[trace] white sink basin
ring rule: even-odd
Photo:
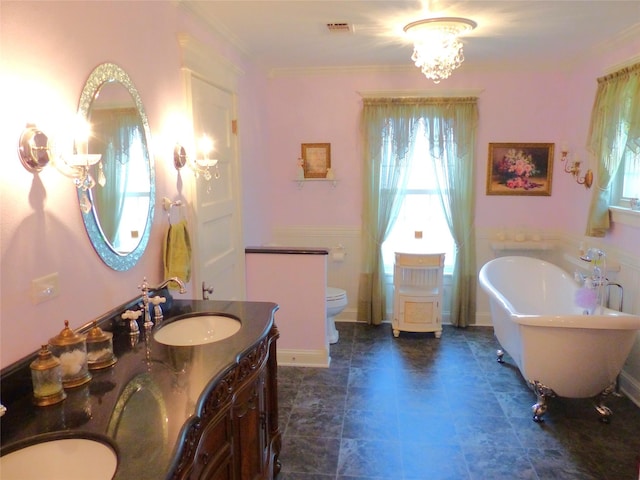
[[[93,480],[111,480],[117,470],[117,454],[110,445],[97,440],[86,438],[58,438],[29,445],[4,455],[0,459],[0,471],[3,480],[41,480],[46,479],[85,480],[89,478]]]
[[[227,338],[233,335],[239,331],[242,323],[236,318],[221,315],[211,314],[198,314],[196,315],[184,316],[160,328],[154,335],[156,341],[163,344],[173,346],[188,346],[201,345],[216,342]]]

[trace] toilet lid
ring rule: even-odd
[[[326,292],[326,299],[329,300],[334,300],[342,298],[346,296],[346,291],[343,289],[332,287],[327,287]]]

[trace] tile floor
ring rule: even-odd
[[[638,480],[637,466],[640,458],[640,409],[625,397],[611,399],[608,404],[614,412],[610,424],[601,423],[589,400],[552,399],[542,424],[533,422],[530,408],[536,399],[507,355],[505,364],[496,363],[495,351],[498,346],[491,328],[473,327],[459,330],[447,325],[440,340],[429,334],[403,334],[395,340],[387,323],[377,327],[351,323],[337,323],[341,341],[331,347],[332,364],[329,369],[279,367],[280,426],[283,433],[282,468],[277,480],[424,480],[571,479]]]

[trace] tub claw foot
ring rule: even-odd
[[[546,403],[544,403],[538,402],[532,406],[533,418],[535,422],[539,423],[544,421],[543,416],[546,412],[547,411],[547,407]]]
[[[537,402],[532,406],[533,418],[534,421],[539,423],[544,421],[542,417],[543,417],[547,410],[547,399],[556,396],[555,392],[551,388],[547,387],[539,382],[530,380],[528,383],[530,388],[533,390],[537,398]]]
[[[609,423],[613,412],[610,408],[605,405],[605,402],[608,397],[612,395],[616,395],[616,391],[617,387],[616,383],[612,383],[599,395],[598,400],[595,406],[596,411],[600,416],[600,421],[607,424]]]
[[[504,355],[504,351],[502,349],[498,349],[496,352],[497,358],[497,362],[500,363],[504,363],[504,358],[503,360]]]
[[[602,423],[609,424],[610,422],[611,417],[613,413],[611,409],[608,407],[604,405],[600,404],[595,407],[597,412],[600,416],[600,420]]]

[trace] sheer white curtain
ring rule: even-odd
[[[415,99],[365,99],[363,108],[364,160],[363,239],[363,268],[360,279],[358,310],[358,320],[379,324],[384,318],[387,300],[384,295],[384,269],[381,246],[388,234],[402,202],[407,181],[407,156],[413,146],[417,132],[422,129],[428,140],[429,152],[425,152],[425,161],[434,161],[443,207],[456,247],[456,259],[454,265],[451,321],[454,325],[464,327],[475,315],[475,243],[474,232],[475,166],[474,151],[477,122],[477,98],[419,98]]]
[[[134,143],[139,142],[144,138],[142,128],[137,110],[129,108],[123,109],[111,109],[92,112],[92,123],[97,125],[96,130],[101,132],[100,144],[102,144],[102,166],[106,180],[105,186],[96,186],[93,190],[93,198],[96,208],[100,213],[100,226],[106,238],[111,245],[115,246],[124,205],[126,198],[124,193],[128,179],[130,155]]]

